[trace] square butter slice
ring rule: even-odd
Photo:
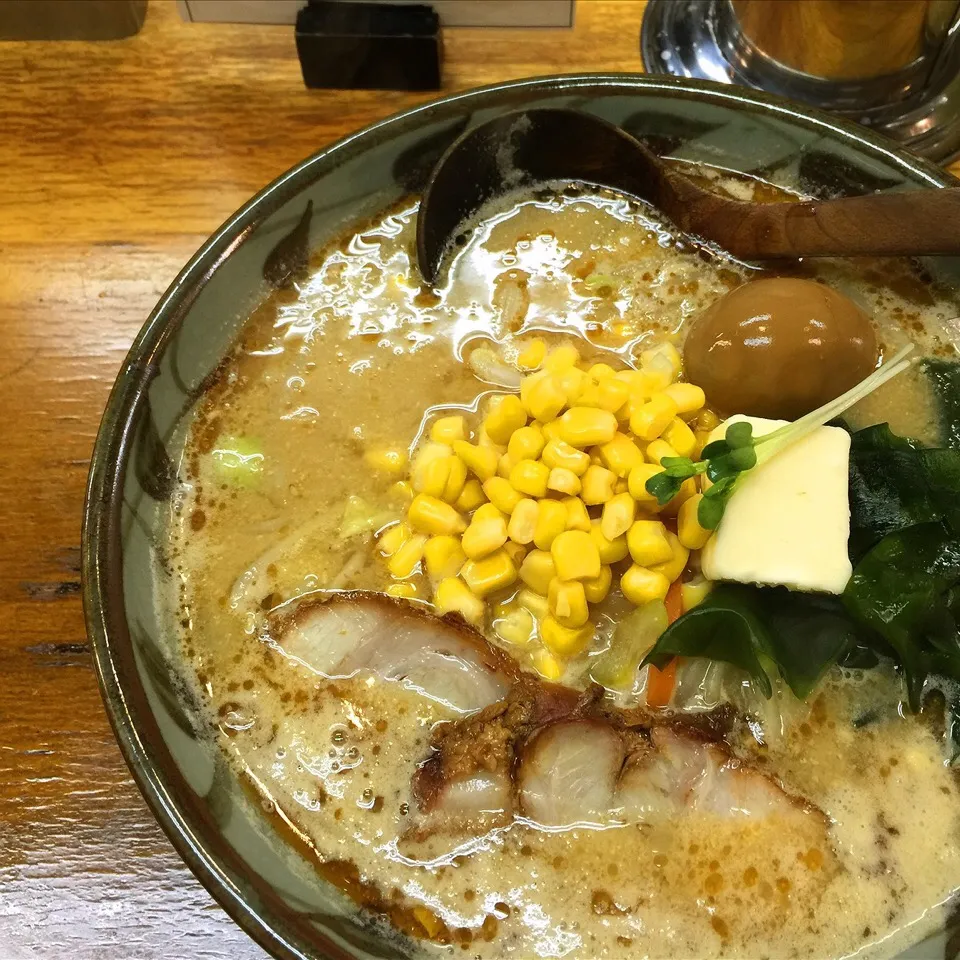
[[[848,488],[849,434],[838,427],[820,427],[803,439],[783,449],[765,463],[746,473],[728,502],[721,523],[704,548],[701,559],[703,574],[709,579],[768,585],[782,585],[795,590],[841,594],[853,572],[847,552],[850,522]],[[729,424],[744,421],[751,423],[756,438],[785,425],[786,421],[737,416],[716,428],[709,439],[722,439]]]

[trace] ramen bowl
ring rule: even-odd
[[[151,810],[188,866],[236,922],[275,957],[395,957],[404,947],[321,875],[289,832],[246,790],[214,741],[178,643],[179,627],[160,599],[172,574],[163,550],[164,532],[190,417],[254,309],[307,260],[308,253],[336,237],[347,226],[423,189],[431,169],[446,147],[470,126],[506,112],[529,107],[572,107],[614,122],[664,156],[760,178],[795,192],[818,198],[953,186],[951,177],[862,128],[763,94],[691,81],[626,75],[578,75],[535,78],[462,93],[398,114],[328,146],[278,178],[227,220],[199,250],[165,293],[134,342],[108,402],[96,444],[89,481],[83,536],[84,606],[104,701],[122,752]],[[958,289],[960,262],[942,259],[924,265],[945,288]],[[938,935],[903,956],[947,956],[946,935]]]

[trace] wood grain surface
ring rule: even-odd
[[[159,296],[203,239],[252,193],[298,160],[348,132],[429,97],[399,93],[307,91],[302,87],[291,28],[182,24],[171,0],[152,0],[144,28],[137,37],[117,42],[0,43],[0,568],[0,960],[153,960],[192,957],[244,959],[264,956],[231,922],[182,865],[140,798],[112,737],[99,696],[84,630],[79,593],[79,542],[84,483],[101,410],[128,346]],[[574,30],[447,30],[446,87],[451,90],[537,74],[599,70],[639,71],[638,35],[644,0],[579,0]]]

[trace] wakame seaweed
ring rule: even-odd
[[[772,690],[770,674],[774,667],[801,700],[808,695],[828,668],[857,648],[857,630],[840,600],[832,596],[792,592],[782,587],[763,588],[736,584],[721,584],[714,589],[703,602],[676,620],[660,637],[643,662],[662,668],[674,655],[697,656],[727,662],[744,669],[764,695],[770,697]]]
[[[939,409],[942,443],[952,449],[960,449],[960,361],[943,359],[927,359],[923,361],[922,368],[931,386]]]

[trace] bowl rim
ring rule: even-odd
[[[133,341],[110,392],[95,441],[87,485],[81,539],[83,608],[102,699],[120,750],[150,810],[184,862],[221,907],[253,940],[274,956],[304,960],[317,954],[302,948],[320,943],[330,956],[351,956],[314,927],[306,928],[302,915],[286,906],[278,896],[270,905],[302,936],[302,945],[293,942],[250,905],[187,821],[183,798],[175,796],[169,782],[177,764],[164,746],[161,754],[152,756],[139,732],[139,723],[156,724],[138,677],[121,666],[114,651],[132,644],[127,622],[123,589],[121,529],[122,494],[137,415],[166,344],[216,270],[241,245],[260,222],[316,179],[315,169],[349,148],[451,113],[494,106],[518,94],[540,95],[592,89],[600,92],[651,93],[741,107],[812,129],[830,133],[867,156],[881,158],[914,180],[936,187],[956,186],[957,180],[930,162],[911,155],[890,140],[852,122],[771,94],[712,82],[637,73],[582,73],[540,76],[487,85],[443,96],[391,115],[328,144],[282,173],[227,218],[197,250],[166,290]],[[244,873],[243,861],[234,856],[231,867]],[[192,814],[209,821],[198,807]]]

